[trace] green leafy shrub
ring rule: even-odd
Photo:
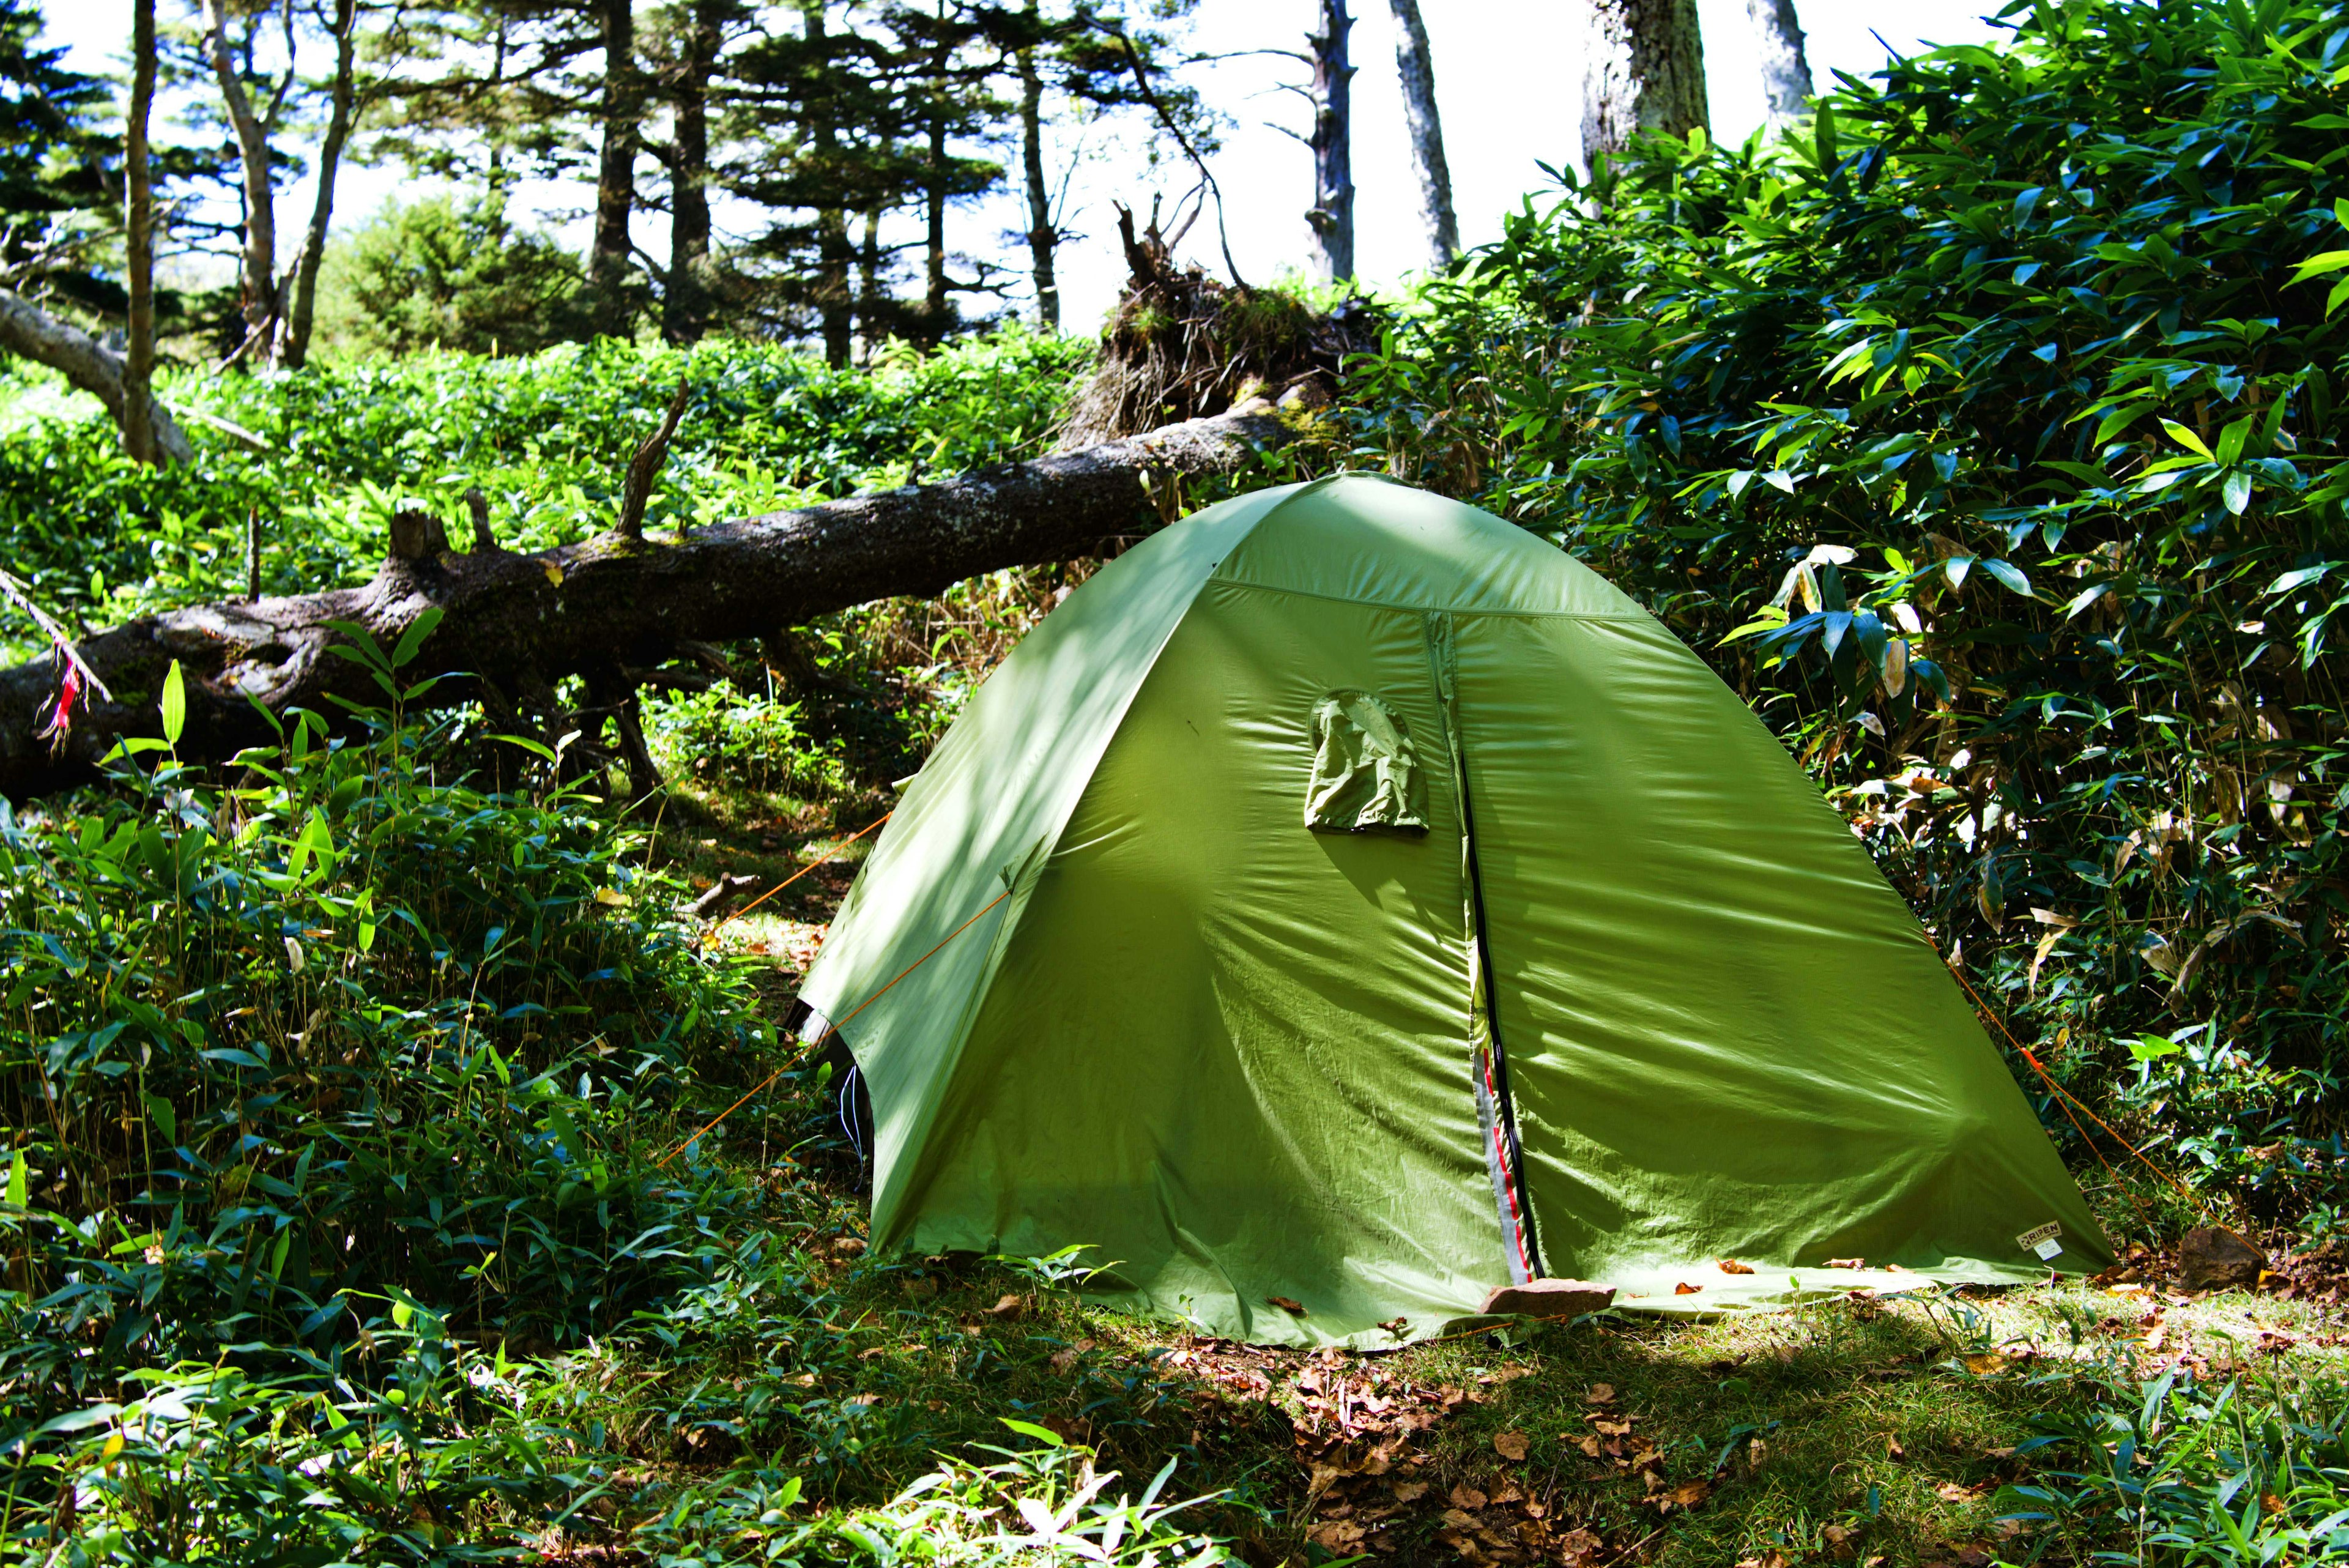
[[[1392,321],[1384,351],[1358,364],[1350,410],[1359,458],[1499,508],[1587,557],[1708,656],[1821,780],[1982,993],[2034,1032],[2054,1072],[2137,1138],[2272,1217],[2333,1202],[2339,1090],[2349,1062],[2341,835],[2349,798],[2334,622],[2349,579],[2349,459],[2334,436],[2349,336],[2339,317],[2349,124],[2339,83],[2349,29],[2329,6],[2057,0],[2009,9],[2011,45],[1938,50],[1827,94],[1801,135],[1733,149],[1660,140],[1511,219],[1505,237]],[[2139,1061],[2146,1038],[2193,1046]]]
[[[802,728],[799,702],[778,701],[770,690],[745,693],[722,681],[702,691],[655,696],[645,702],[645,726],[657,760],[669,775],[720,776],[756,792],[781,791],[821,798],[843,792],[848,784],[836,749],[818,742]]]
[[[2349,1416],[2338,1389],[2269,1378],[2265,1387],[2231,1379],[2214,1387],[2176,1366],[2147,1381],[2111,1375],[2091,1398],[2054,1410],[2035,1421],[2043,1431],[2017,1449],[2055,1466],[2029,1484],[2003,1487],[1993,1501],[2007,1518],[2057,1529],[2076,1540],[2107,1546],[2089,1561],[2174,1563],[2336,1563],[2349,1559]]]
[[[394,650],[359,647],[396,704],[347,741],[312,712],[291,715],[275,753],[249,753],[234,787],[214,788],[170,763],[159,740],[131,749],[163,764],[44,815],[0,817],[0,950],[7,989],[0,1025],[0,1092],[14,1135],[0,1222],[0,1448],[26,1465],[139,1394],[142,1475],[188,1489],[123,1499],[154,1550],[176,1529],[256,1562],[285,1547],[254,1489],[298,1484],[238,1455],[309,1443],[321,1465],[381,1472],[380,1449],[342,1434],[356,1417],[414,1422],[432,1399],[462,1428],[463,1345],[546,1350],[626,1324],[641,1307],[710,1274],[724,1227],[756,1207],[746,1185],[669,1149],[774,1041],[748,1008],[748,976],[704,950],[669,914],[675,890],[636,863],[636,842],[562,791],[539,799],[487,794],[454,777],[444,733],[400,719],[398,672],[430,628],[425,620]]]
[[[548,235],[512,224],[497,194],[479,193],[464,198],[433,194],[409,202],[391,202],[328,251],[322,278],[321,346],[342,351],[401,355],[437,348],[471,355],[531,354],[559,343],[583,341],[593,336],[591,316],[581,298],[585,279],[580,260]]]

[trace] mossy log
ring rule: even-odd
[[[648,537],[618,530],[545,552],[521,555],[498,547],[477,504],[472,549],[453,551],[438,517],[408,512],[394,521],[389,557],[367,585],[297,597],[203,605],[140,618],[80,642],[80,651],[113,696],[82,709],[56,745],[37,733],[58,697],[58,670],[47,659],[0,672],[0,792],[16,800],[88,779],[119,738],[160,733],[158,695],[171,660],[181,662],[189,701],[180,758],[215,763],[275,736],[267,715],[299,707],[336,713],[336,700],[376,704],[382,697],[362,665],[329,652],[346,635],[334,623],[357,624],[388,648],[430,607],[444,613],[406,677],[448,676],[428,696],[435,706],[480,700],[496,710],[549,711],[555,681],[583,675],[599,709],[619,718],[633,772],[649,767],[630,731],[635,687],[663,662],[710,643],[766,637],[826,613],[882,597],[930,595],[985,571],[1095,555],[1162,526],[1177,477],[1235,474],[1299,435],[1299,423],[1259,399],[1223,413],[1063,453],[922,484],[695,528],[684,538]]]

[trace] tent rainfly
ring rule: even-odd
[[[1085,1243],[1110,1299],[1221,1335],[1265,1343],[1379,1345],[1444,1332],[1506,1282],[1572,1275],[1612,1283],[1629,1310],[1723,1312],[1899,1279],[2008,1283],[2103,1265],[2111,1253],[2031,1109],[1909,909],[1782,747],[1723,681],[1634,601],[1542,539],[1472,507],[1353,474],[1239,496],[1167,528],[1105,567],[1051,613],[980,688],[911,785],[855,884],[803,989],[812,1038],[839,1018],[873,1106],[874,1251],[1039,1255]]]

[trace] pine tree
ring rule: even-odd
[[[42,19],[30,0],[0,0],[0,286],[68,302],[87,312],[115,315],[125,306],[121,287],[98,255],[99,243],[116,230],[120,195],[118,140],[103,121],[110,113],[110,90],[105,80],[64,67],[65,50],[38,47]]]

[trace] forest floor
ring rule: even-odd
[[[1061,1269],[1030,1262],[867,1257],[855,1170],[815,1094],[749,1109],[711,1157],[739,1162],[772,1194],[797,1295],[825,1309],[764,1334],[642,1336],[557,1361],[557,1374],[599,1411],[610,1449],[647,1458],[537,1544],[556,1561],[606,1561],[628,1533],[630,1490],[664,1496],[762,1463],[800,1476],[812,1507],[868,1507],[920,1477],[939,1454],[976,1455],[1044,1431],[1090,1449],[1135,1491],[1169,1459],[1180,1459],[1177,1493],[1220,1493],[1193,1521],[1257,1563],[1489,1562],[1779,1567],[1806,1562],[1910,1565],[2087,1561],[2095,1551],[2139,1552],[2158,1514],[2142,1506],[2146,1486],[2231,1464],[2223,1432],[2349,1384],[2341,1262],[2319,1256],[2283,1267],[2261,1292],[2186,1295],[2154,1253],[2100,1278],[1998,1292],[1931,1286],[1705,1321],[1607,1314],[1361,1354],[1268,1349],[1214,1340],[1081,1301]],[[783,797],[679,794],[656,847],[700,887],[720,874],[758,874],[762,889],[831,851],[839,857],[722,932],[725,945],[775,960],[770,1002],[780,1014],[865,847]],[[834,1413],[829,1437],[809,1451],[757,1454],[758,1408],[781,1382],[788,1396]],[[2247,1507],[2276,1509],[2254,1473]]]

